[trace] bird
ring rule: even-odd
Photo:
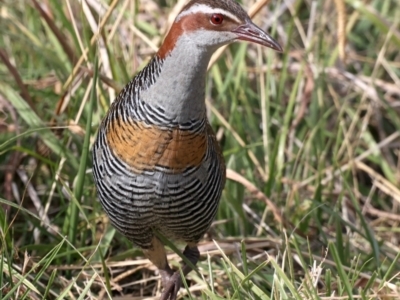
[[[99,127],[93,146],[93,174],[99,200],[111,223],[116,229],[142,250],[145,256],[158,268],[163,288],[160,300],[176,300],[182,281],[179,270],[174,272],[168,264],[165,248],[157,232],[170,239],[186,243],[183,255],[195,266],[200,255],[197,245],[210,226],[216,214],[226,177],[226,169],[221,149],[207,117],[205,98],[205,87],[207,68],[212,55],[218,48],[236,41],[246,41],[258,44],[281,52],[282,48],[271,36],[254,24],[243,8],[233,0],[190,0],[177,16],[159,49],[144,68],[124,87],[110,107]],[[185,277],[192,269],[183,262],[182,271]]]

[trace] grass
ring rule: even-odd
[[[282,55],[254,45],[234,44],[220,52],[210,68],[207,84],[207,97],[210,120],[223,148],[228,170],[228,179],[215,222],[200,244],[202,256],[197,272],[190,272],[180,296],[185,299],[400,299],[399,225],[400,183],[400,4],[396,1],[323,0],[272,1],[266,6],[264,1],[244,0],[244,6],[250,9],[256,23],[273,34],[285,49]],[[99,123],[121,87],[148,61],[158,46],[181,1],[74,1],[4,0],[0,6],[0,203],[1,252],[0,261],[0,299],[151,299],[160,294],[160,279],[153,265],[143,258],[143,253],[112,228],[97,200],[91,170],[90,150]],[[173,266],[179,267],[180,257],[170,250],[169,260]]]

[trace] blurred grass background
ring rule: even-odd
[[[253,14],[255,23],[275,36],[285,50],[282,55],[258,46],[238,43],[221,50],[211,64],[207,84],[207,97],[210,120],[223,148],[228,169],[228,179],[216,220],[200,244],[202,259],[198,265],[200,273],[191,272],[180,295],[185,299],[400,299],[400,117],[400,3],[396,0],[287,0],[281,1],[243,0],[242,4]],[[85,0],[2,0],[0,4],[0,237],[0,299],[156,299],[160,294],[160,281],[155,269],[133,245],[112,228],[97,200],[92,177],[90,149],[99,123],[118,92],[148,61],[157,49],[174,17],[185,2],[172,0]],[[170,259],[175,267],[179,266],[179,257],[171,251]]]

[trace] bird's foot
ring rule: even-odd
[[[164,290],[161,295],[160,300],[177,300],[177,295],[182,284],[182,280],[180,271],[173,272],[168,265],[160,270],[161,277]],[[183,253],[188,260],[192,262],[195,266],[199,258],[200,254],[196,245],[192,245],[190,248],[189,244],[185,249]],[[183,263],[182,272],[185,277],[192,269],[187,265]]]
[[[175,300],[177,299],[177,295],[181,286],[182,283],[180,273],[178,270],[177,272],[173,273],[166,281],[165,279],[167,278],[163,278],[163,282],[164,290],[161,295],[160,300]]]

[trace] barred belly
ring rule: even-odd
[[[169,146],[173,144],[174,134],[170,129],[171,138],[162,138],[168,145],[164,145],[159,141],[148,138],[151,134],[147,127],[147,133],[139,138],[134,135],[140,132],[142,124],[134,124],[135,132],[129,136],[127,127],[121,132],[117,132],[116,125],[102,124],[108,126],[108,130],[100,131],[96,140],[93,151],[94,162],[93,171],[100,201],[112,224],[122,233],[143,249],[150,247],[154,229],[170,238],[190,242],[197,242],[207,230],[215,216],[225,180],[225,168],[219,148],[212,131],[207,123],[205,129],[190,135],[180,131],[175,151]],[[160,137],[160,132],[155,135]],[[133,146],[129,149],[130,142]]]

